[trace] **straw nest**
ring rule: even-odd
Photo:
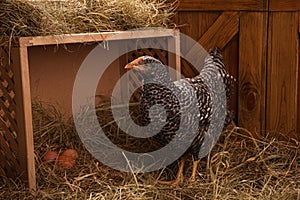
[[[118,31],[144,27],[169,27],[173,26],[171,22],[177,3],[165,0],[30,0],[0,0],[0,30],[2,37],[11,38],[18,36],[28,36],[51,35],[93,32],[114,31]]]
[[[223,133],[210,155],[202,161],[198,169],[198,176],[195,182],[185,181],[180,187],[171,189],[166,186],[155,183],[157,179],[173,179],[178,166],[177,162],[166,168],[155,172],[133,174],[120,172],[103,165],[95,159],[87,152],[77,136],[73,123],[65,121],[61,113],[53,106],[40,103],[33,103],[35,152],[37,175],[37,193],[31,194],[19,180],[12,180],[3,176],[0,180],[0,199],[42,199],[300,199],[300,156],[300,144],[297,140],[282,141],[272,138],[255,139],[249,131],[239,127],[232,127]],[[138,146],[155,146],[152,140],[138,141],[128,137],[117,128],[118,120],[113,120],[109,103],[103,103],[97,109],[100,124],[109,138],[116,144],[123,148],[134,149]],[[67,148],[75,148],[79,153],[79,158],[73,168],[66,170],[59,169],[54,163],[45,163],[40,160],[45,151],[54,150],[60,152]],[[136,115],[138,103],[131,103],[130,111]],[[186,167],[186,177],[191,173],[191,167]],[[89,108],[82,114],[89,115]]]

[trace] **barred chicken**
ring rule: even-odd
[[[157,121],[165,122],[162,128],[154,137],[163,145],[168,144],[178,133],[178,137],[184,139],[190,132],[186,130],[192,130],[195,126],[197,131],[195,137],[193,137],[189,147],[181,157],[179,167],[175,181],[160,181],[160,183],[172,184],[170,186],[175,186],[182,182],[184,178],[183,173],[183,169],[188,155],[193,155],[193,160],[192,173],[190,179],[195,181],[197,169],[201,156],[199,152],[206,137],[213,137],[220,134],[222,129],[213,128],[218,126],[222,128],[227,126],[231,120],[231,116],[226,105],[230,98],[234,78],[226,71],[221,52],[218,48],[210,50],[204,61],[204,65],[199,74],[192,78],[184,78],[176,81],[172,81],[169,74],[168,68],[155,58],[148,56],[141,56],[125,66],[126,69],[132,69],[141,74],[145,83],[142,87],[140,106],[142,125],[145,126],[156,120]],[[224,88],[211,87],[210,84],[216,81],[217,76],[221,81]],[[159,104],[165,109],[166,117],[161,114],[161,110],[156,110],[153,106]],[[225,109],[223,120],[224,124],[220,124],[216,120],[222,113],[222,109]],[[192,91],[195,94],[197,106],[191,105]],[[215,99],[225,99],[225,107],[218,100],[212,101]],[[184,100],[182,104],[178,99],[176,93]],[[180,126],[184,126],[186,131],[181,131]],[[182,112],[182,107],[184,108],[185,112]],[[220,133],[215,133],[217,129]],[[182,148],[178,145],[178,149]]]

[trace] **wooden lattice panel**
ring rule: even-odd
[[[160,60],[163,64],[168,64],[168,52],[162,49],[167,49],[168,45],[168,39],[166,38],[145,38],[143,39],[131,40],[131,41],[128,45],[129,48],[133,49],[133,48],[138,50],[133,51],[128,54],[128,62],[129,62],[133,60],[140,56],[144,55],[148,55],[156,58]],[[152,47],[150,48],[142,48],[144,47]]]
[[[7,47],[2,46],[0,49],[0,166],[4,173],[10,176],[17,176],[17,169],[20,169],[20,165],[17,154],[18,150],[17,133],[16,108],[15,93],[14,74],[12,69],[13,63],[12,59],[10,59],[10,55],[9,51]]]

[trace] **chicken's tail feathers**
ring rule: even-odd
[[[222,50],[218,47],[214,47],[209,50],[209,55],[212,59],[216,65],[222,69],[225,69],[225,65],[224,60],[222,54]],[[226,78],[230,79],[233,82],[237,82],[236,78],[234,78],[231,74],[230,76],[227,72],[226,74]]]
[[[215,63],[219,68],[221,68],[225,69],[225,65],[224,60],[222,54],[222,50],[220,48],[216,47],[215,47],[211,49],[210,49],[208,53],[209,53],[208,58],[209,56],[212,60],[214,64]]]
[[[219,57],[223,59],[222,56],[222,50],[218,47],[214,47],[209,50],[209,54],[214,57]]]
[[[229,99],[231,95],[233,88],[233,83],[237,81],[236,80],[233,76],[230,75],[225,66],[225,62],[224,62],[221,49],[217,47],[210,49],[205,59],[204,66],[201,72],[200,71],[200,76],[210,81],[215,80],[215,76],[217,75],[221,77],[225,85],[226,93],[227,98]]]

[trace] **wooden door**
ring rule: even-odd
[[[230,103],[231,108],[235,111],[238,125],[247,129],[258,136],[267,134],[276,135],[280,132],[286,134],[293,136],[299,135],[300,126],[300,122],[298,114],[300,111],[299,106],[300,102],[299,87],[299,19],[300,2],[291,0],[287,1],[281,0],[244,0],[240,1],[230,0],[181,0],[179,6],[176,21],[180,28],[181,32],[188,35],[197,41],[207,50],[215,46],[217,46],[223,49],[223,55],[229,71],[238,80],[232,101]],[[185,76],[193,76],[197,74],[188,64],[183,61],[182,66],[182,71]],[[192,53],[193,49],[185,49],[183,41],[181,46],[184,52]]]

